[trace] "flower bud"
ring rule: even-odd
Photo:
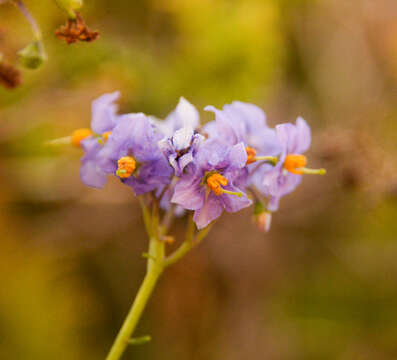
[[[268,232],[270,229],[272,216],[270,210],[269,212],[261,202],[257,202],[254,206],[254,212],[253,221],[254,223],[260,231],[264,232]]]
[[[67,13],[69,17],[74,19],[76,16],[75,11],[79,9],[83,6],[83,0],[55,0],[58,6]]]
[[[17,53],[20,57],[20,61],[23,66],[29,69],[37,69],[47,58],[42,45],[39,41],[35,41],[30,43],[24,48]]]

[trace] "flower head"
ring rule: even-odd
[[[120,178],[122,182],[132,187],[136,195],[138,195],[155,190],[171,182],[172,169],[163,155],[158,146],[158,141],[163,137],[154,128],[147,117],[142,113],[136,114],[129,114],[120,116],[110,138],[105,144],[99,155],[101,167],[106,174],[116,174]]]
[[[191,163],[200,143],[204,140],[203,136],[199,134],[196,130],[199,126],[199,115],[195,107],[182,97],[181,97],[176,109],[162,122],[160,121],[156,123],[157,125],[166,137],[159,142],[160,148],[172,167],[174,168],[176,176],[181,176],[186,166]]]
[[[294,125],[289,123],[276,126],[277,136],[282,148],[277,164],[273,167],[266,165],[254,175],[258,178],[262,178],[262,184],[258,185],[261,191],[270,197],[269,210],[274,211],[278,209],[280,197],[290,193],[298,186],[301,181],[301,175],[305,173],[322,174],[326,173],[324,169],[314,170],[304,168],[308,159],[302,154],[309,149],[311,141],[311,133],[310,128],[304,119],[299,117]]]
[[[180,205],[187,209],[195,211],[194,216],[194,221],[199,229],[203,228],[218,217],[219,217],[224,209],[229,212],[235,212],[240,210],[245,207],[249,206],[251,202],[243,192],[247,176],[247,171],[245,168],[247,157],[244,145],[240,143],[233,146],[227,146],[214,140],[206,140],[199,148],[194,161],[194,166],[180,178],[175,187],[175,191],[171,201]]]

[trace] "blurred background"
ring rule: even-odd
[[[163,118],[174,108],[182,95],[199,108],[204,122],[212,118],[202,110],[205,105],[221,106],[234,100],[253,102],[265,109],[270,124],[293,121],[301,114],[312,127],[314,143],[309,154],[310,168],[327,167],[327,177],[307,177],[294,193],[284,198],[268,234],[259,233],[251,222],[252,209],[223,216],[203,244],[168,271],[160,281],[135,335],[152,334],[151,344],[129,348],[123,359],[195,360],[280,359],[377,359],[397,359],[397,71],[397,4],[394,0],[362,1],[322,0],[187,0],[87,1],[82,11],[89,28],[100,31],[100,38],[92,43],[66,44],[54,36],[55,29],[65,22],[64,15],[51,0],[25,2],[41,26],[49,59],[38,71],[22,70],[23,84],[15,90],[0,90],[0,358],[14,360],[103,359],[120,327],[145,272],[145,262],[141,255],[147,245],[140,212],[131,190],[112,179],[102,191],[83,186],[79,178],[80,150],[69,148],[53,150],[43,146],[44,141],[69,134],[73,129],[90,125],[90,102],[103,93],[121,89],[121,112],[141,111]],[[16,62],[16,52],[31,40],[30,28],[13,5],[0,5],[0,50],[9,62]],[[172,231],[181,239],[184,219],[176,221]]]

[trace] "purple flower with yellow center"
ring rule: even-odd
[[[261,191],[270,197],[270,201],[267,208],[271,211],[278,211],[279,202],[281,197],[292,192],[301,182],[302,174],[317,174],[321,175],[325,174],[325,169],[309,169],[305,167],[307,163],[307,157],[302,154],[309,149],[311,142],[311,133],[310,128],[304,119],[299,117],[296,122],[296,125],[289,123],[276,126],[276,133],[282,148],[278,161],[274,167],[267,166],[262,173],[258,173],[262,178]]]
[[[106,182],[106,175],[100,165],[101,160],[100,153],[103,147],[103,143],[106,142],[117,122],[119,116],[117,115],[118,107],[114,102],[119,98],[120,94],[118,91],[109,94],[105,94],[92,102],[92,112],[91,129],[82,129],[76,130],[72,136],[72,143],[77,146],[81,146],[84,152],[80,174],[82,180],[86,185],[98,188],[102,188]]]
[[[225,105],[221,111],[212,106],[207,106],[204,110],[213,111],[216,116],[216,121],[208,124],[204,127],[204,132],[208,133],[210,138],[216,138],[220,141],[232,145],[243,142],[246,148],[247,154],[247,165],[248,165],[260,159],[264,156],[276,156],[281,152],[281,148],[275,130],[268,127],[266,121],[266,116],[262,109],[255,105],[238,101],[235,101],[231,104]]]
[[[211,222],[220,216],[224,209],[229,212],[236,212],[250,205],[251,201],[247,197],[242,191],[245,186],[248,172],[245,166],[247,160],[247,156],[243,142],[233,146],[227,146],[214,140],[206,140],[199,148],[194,160],[194,166],[190,167],[188,171],[182,175],[175,187],[175,190],[171,202],[178,204],[187,209],[194,210],[194,220],[198,229],[204,228]]]
[[[152,125],[147,117],[142,113],[136,114],[129,114],[120,116],[116,126],[113,129],[112,134],[99,154],[101,159],[100,166],[107,174],[115,174],[120,178],[123,183],[132,187],[136,195],[140,195],[160,188],[170,183],[172,173],[172,169],[157,145],[162,136]]]

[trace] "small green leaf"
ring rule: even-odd
[[[143,336],[135,338],[132,338],[127,342],[131,345],[141,345],[151,341],[151,337],[150,335],[147,335]]]

